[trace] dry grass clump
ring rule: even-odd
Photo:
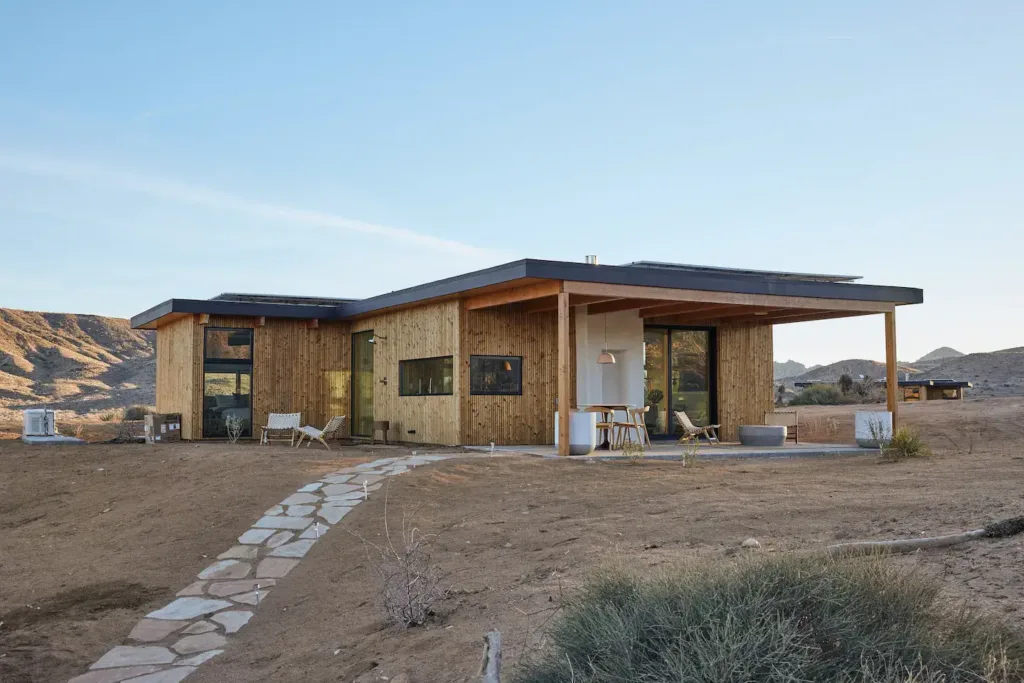
[[[522,666],[512,679],[516,683],[642,683],[750,681],[769,683],[824,681],[843,683],[937,683],[1021,681],[1024,674],[1024,638],[1020,633],[949,604],[934,581],[919,573],[903,571],[879,558],[841,561],[792,557],[748,559],[738,563],[692,566],[651,578],[621,573],[606,574],[589,583],[554,623],[547,652]]]
[[[891,461],[900,461],[912,458],[932,456],[932,451],[924,442],[917,431],[909,427],[904,426],[896,429],[892,436],[882,447],[882,458]]]

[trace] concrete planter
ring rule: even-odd
[[[570,455],[587,455],[594,451],[597,445],[597,413],[589,412],[570,412]],[[554,442],[557,447],[559,441],[559,420],[560,414],[556,410],[554,429]]]
[[[885,442],[891,440],[893,431],[892,426],[892,413],[887,411],[858,411],[855,415],[855,438],[858,445],[864,448],[879,448],[883,445],[878,437]]]
[[[746,446],[763,447],[781,447],[785,442],[788,432],[787,427],[783,426],[765,425],[742,425],[738,427],[738,436],[741,444]]]

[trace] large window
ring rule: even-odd
[[[242,420],[242,436],[251,436],[252,357],[253,329],[204,328],[203,433],[203,438],[227,438],[227,421],[230,417]]]
[[[410,360],[399,361],[399,394],[403,396],[452,395],[454,382],[453,363],[453,356]]]
[[[522,358],[517,356],[498,356],[472,355],[470,361],[470,393],[474,395],[522,395]]]
[[[714,331],[708,328],[679,328],[645,327],[644,342],[645,405],[651,407],[644,417],[650,434],[673,435],[678,427],[674,412],[685,412],[695,425],[706,425],[715,422]]]

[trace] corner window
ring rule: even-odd
[[[496,356],[474,355],[470,359],[470,394],[475,395],[522,395],[522,358],[517,356]]]
[[[400,396],[452,395],[454,386],[453,356],[409,360],[399,361],[399,392]]]

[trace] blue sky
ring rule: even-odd
[[[576,260],[596,252],[606,264],[646,259],[743,267],[861,274],[870,282],[922,287],[927,303],[898,313],[900,358],[913,359],[941,344],[976,352],[1024,344],[1018,278],[1024,211],[1024,3],[618,2],[173,2],[0,2],[0,306],[129,316],[170,297],[208,297],[224,290],[363,297],[522,257]],[[819,363],[850,357],[884,358],[882,319],[875,316],[777,327],[776,357]]]

